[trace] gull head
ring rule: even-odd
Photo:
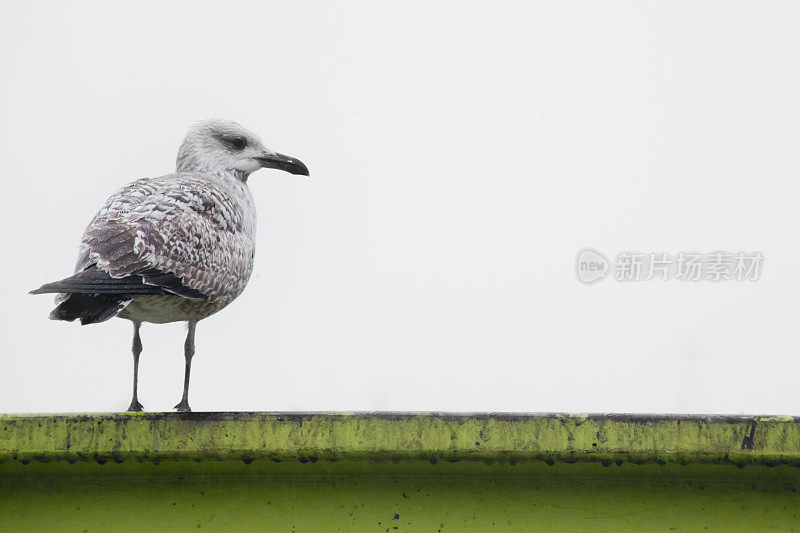
[[[261,168],[273,168],[283,170],[289,173],[308,176],[308,168],[298,159],[278,153],[266,147],[257,135],[235,122],[222,119],[211,119],[195,123],[187,133],[178,151],[177,168],[179,172],[195,171],[200,172],[230,172],[243,181],[253,172]]]

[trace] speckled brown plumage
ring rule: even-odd
[[[121,317],[150,322],[163,322],[203,318],[227,305],[243,291],[251,275],[255,253],[256,211],[248,186],[233,175],[193,173],[176,173],[160,177],[138,180],[112,195],[88,226],[82,239],[76,273],[92,265],[119,279],[153,269],[174,274],[181,279],[183,285],[202,294],[204,298],[169,305],[170,296],[159,296],[163,304],[155,307],[133,305],[138,298],[153,298],[149,296],[138,296],[120,313]],[[187,315],[186,310],[196,303],[197,313]],[[145,278],[145,283],[158,284],[158,280]],[[176,310],[175,317],[168,316],[170,308]],[[152,317],[146,309],[159,310]],[[173,298],[188,299],[180,294]]]

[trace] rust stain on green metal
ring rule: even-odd
[[[229,531],[530,531],[739,531],[800,529],[800,420],[788,417],[687,417],[612,415],[407,414],[153,413],[82,415],[0,415],[0,531],[186,531],[207,528]]]

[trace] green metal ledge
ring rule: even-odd
[[[784,465],[800,466],[800,418],[777,417],[602,415],[425,414],[363,413],[349,414],[227,413],[151,413],[143,414],[45,415],[0,415],[0,462],[98,461],[224,460],[276,460],[396,459],[509,461],[666,463],[714,463]]]
[[[789,531],[800,529],[800,418],[775,417],[513,414],[291,413],[150,413],[74,415],[0,415],[0,531],[193,531],[205,527],[217,531],[436,531]]]

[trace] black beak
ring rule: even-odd
[[[258,160],[264,168],[272,168],[282,170],[297,175],[310,176],[309,171],[305,164],[295,158],[278,153],[273,153],[271,154],[265,154],[257,158]]]

